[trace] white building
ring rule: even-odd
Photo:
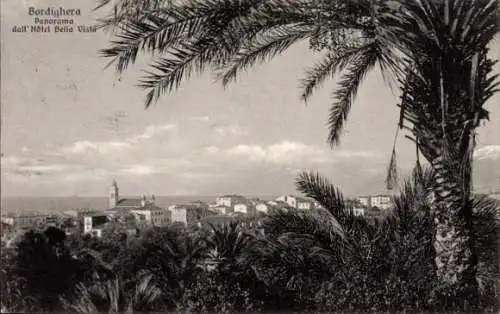
[[[219,214],[225,215],[230,213],[233,212],[232,208],[227,206],[214,206],[209,208],[210,210],[215,212]]]
[[[243,203],[238,203],[240,204],[235,204],[233,210],[234,208],[234,213],[240,213],[247,214],[249,210],[249,206],[247,204]]]
[[[313,208],[314,204],[312,200],[301,197],[299,197],[288,195],[284,195],[286,196],[281,196],[276,199],[277,202],[283,202],[287,204],[290,207],[303,210],[309,210]]]
[[[235,204],[242,203],[246,202],[246,198],[242,196],[238,195],[227,195],[223,196],[220,196],[216,198],[216,205],[219,206],[224,206],[231,207],[235,205]]]
[[[269,209],[269,206],[267,204],[263,203],[260,203],[255,206],[256,212],[258,212],[267,213]]]
[[[359,199],[358,200],[361,204],[362,205],[367,207],[371,207],[370,202],[370,196],[361,196],[357,198]]]
[[[8,216],[2,216],[1,218],[1,222],[12,226],[14,225],[14,217]]]
[[[365,214],[365,209],[361,207],[357,207],[359,208],[353,208],[353,215],[356,216],[364,216]]]
[[[171,219],[172,223],[176,222],[180,222],[186,225],[187,225],[187,208],[178,206],[170,209],[171,211]]]
[[[309,210],[313,208],[313,203],[309,200],[302,198],[297,198],[296,203],[297,207],[295,208],[299,209],[304,210]]]
[[[376,207],[383,210],[391,208],[393,204],[392,199],[392,197],[387,195],[375,195],[370,197],[370,201],[371,207]]]
[[[297,208],[297,198],[293,196],[287,195],[283,196],[281,196],[276,199],[276,201],[279,201],[287,203],[290,207]]]
[[[104,213],[88,213],[83,216],[83,233],[86,234],[92,234],[99,237],[101,236],[101,230],[97,227],[99,227],[109,222],[108,214]],[[98,231],[94,231],[98,229],[100,230]]]

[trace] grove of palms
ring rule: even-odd
[[[431,199],[430,205],[435,227],[433,240],[436,274],[442,284],[438,293],[472,301],[478,290],[477,271],[478,253],[473,244],[472,227],[473,206],[471,178],[476,129],[489,116],[483,105],[495,94],[497,81],[492,69],[494,62],[488,54],[488,46],[499,32],[499,3],[495,0],[363,0],[347,1],[325,0],[205,0],[175,1],[155,0],[115,1],[111,15],[102,20],[102,26],[115,34],[109,47],[100,52],[114,63],[118,72],[123,72],[141,54],[152,56],[151,67],[139,84],[146,92],[146,107],[172,92],[192,76],[210,70],[226,86],[248,68],[278,56],[296,43],[308,41],[313,52],[324,52],[324,59],[307,69],[302,82],[302,97],[306,102],[327,79],[340,75],[339,85],[330,87],[334,92],[328,119],[328,141],[334,148],[338,144],[359,86],[368,72],[380,68],[387,79],[400,93],[400,104],[395,104],[400,112],[399,128],[404,129],[433,170],[432,183],[421,197]],[[103,0],[99,7],[111,6],[109,0]],[[342,223],[342,214],[337,212],[335,219]],[[418,164],[417,174],[423,172]],[[304,190],[307,195],[313,187]]]

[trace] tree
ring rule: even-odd
[[[50,227],[43,233],[32,231],[25,233],[17,248],[17,254],[15,257],[15,275],[26,280],[26,284],[23,293],[28,296],[34,298],[37,302],[37,306],[47,310],[56,310],[60,306],[59,297],[68,293],[71,293],[76,283],[80,280],[81,270],[79,261],[73,258],[64,244],[65,233],[55,227]]]
[[[110,48],[102,50],[102,56],[113,58],[118,72],[125,71],[140,53],[153,55],[155,59],[151,68],[139,85],[147,90],[146,108],[163,95],[176,90],[185,79],[209,69],[214,70],[225,86],[247,68],[275,57],[297,42],[309,40],[312,49],[325,51],[325,58],[307,71],[303,84],[302,99],[307,100],[326,79],[337,73],[342,73],[328,119],[329,131],[328,141],[333,145],[337,144],[358,88],[366,74],[378,65],[389,78],[393,78],[401,93],[399,128],[409,130],[419,150],[435,170],[433,211],[436,218],[436,233],[435,242],[437,274],[443,283],[443,295],[449,295],[453,291],[455,301],[466,300],[477,291],[476,272],[477,253],[472,249],[470,199],[472,154],[475,144],[475,129],[488,117],[483,105],[495,93],[496,77],[491,75],[493,61],[487,56],[487,46],[499,30],[498,0],[395,1],[387,0],[330,1],[288,0],[231,0],[159,1],[122,1],[114,6],[114,15],[104,20],[102,27],[114,28],[116,36]]]

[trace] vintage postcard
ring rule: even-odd
[[[500,3],[496,0],[116,0],[1,0],[1,229],[2,235],[1,312],[307,312],[467,311],[492,312],[500,311],[500,79]]]

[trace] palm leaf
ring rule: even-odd
[[[372,69],[379,58],[378,48],[376,42],[365,46],[365,49],[355,61],[353,61],[346,71],[339,83],[339,88],[334,92],[336,101],[331,107],[328,121],[329,131],[328,141],[332,146],[338,144],[340,140],[340,135],[343,129],[344,123],[347,119],[352,103],[359,87],[364,77],[369,70]]]

